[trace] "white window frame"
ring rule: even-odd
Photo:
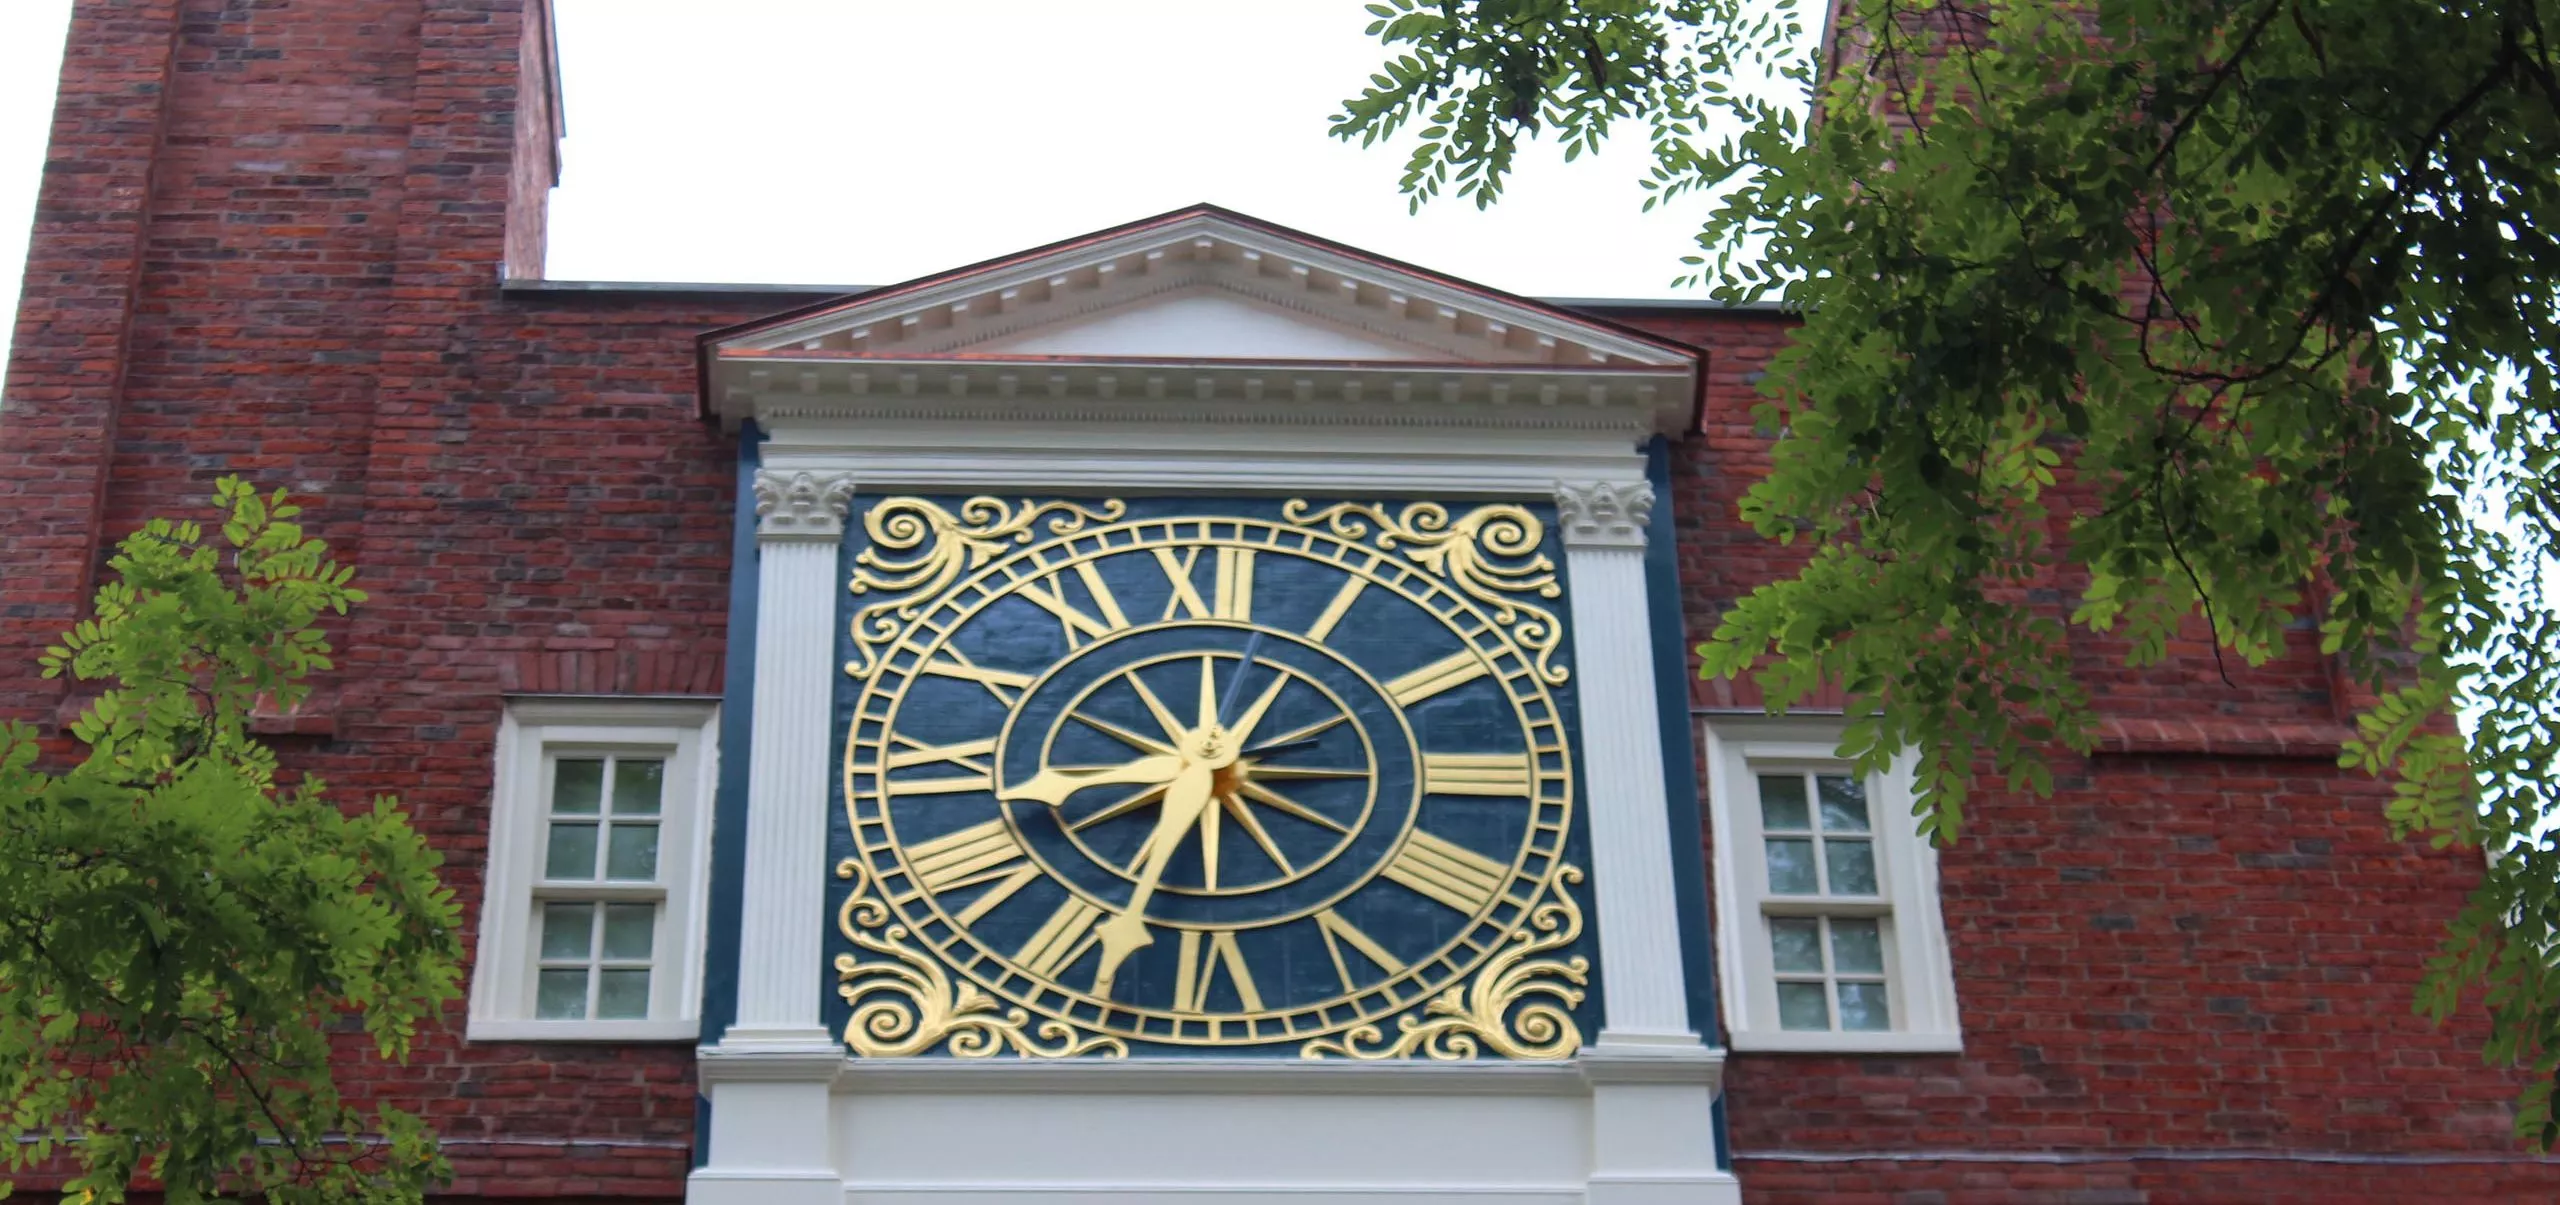
[[[718,704],[710,701],[614,698],[517,698],[508,700],[498,733],[488,861],[467,1036],[471,1040],[693,1041],[699,1038],[711,826],[717,776]],[[665,757],[657,882],[649,885],[560,885],[561,892],[595,900],[616,894],[663,903],[653,937],[649,1016],[645,1019],[537,1019],[534,1014],[536,916],[549,889],[542,879],[547,789],[552,764],[559,756],[597,755]]]
[[[1768,888],[1757,781],[1762,772],[1847,772],[1850,765],[1836,754],[1845,720],[1722,716],[1703,719],[1713,855],[1721,1004],[1732,1050],[1741,1051],[1829,1053],[1956,1053],[1962,1050],[1962,1036],[1939,893],[1937,850],[1917,835],[1912,810],[1915,757],[1905,755],[1889,773],[1866,780],[1880,891],[1879,904],[1863,909],[1829,909],[1777,897],[1777,915],[1869,915],[1882,919],[1891,1029],[1880,1031],[1811,1031],[1781,1029],[1768,921],[1774,897]]]

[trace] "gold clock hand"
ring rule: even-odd
[[[1004,790],[999,797],[1011,802],[1034,801],[1055,807],[1078,791],[1089,786],[1119,784],[1153,784],[1172,780],[1183,771],[1184,759],[1178,755],[1164,754],[1140,758],[1119,766],[1090,769],[1046,769],[1029,779]]]
[[[1130,954],[1154,941],[1142,917],[1174,850],[1208,804],[1216,770],[1206,763],[1193,763],[1183,768],[1169,786],[1155,826],[1146,841],[1146,857],[1129,904],[1120,913],[1096,928],[1095,934],[1100,950],[1100,963],[1092,994],[1108,998],[1117,970]]]

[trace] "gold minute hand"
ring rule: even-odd
[[[1009,802],[1034,801],[1055,807],[1062,804],[1076,792],[1090,786],[1124,784],[1157,784],[1172,780],[1183,770],[1184,759],[1174,753],[1139,758],[1119,766],[1088,769],[1045,769],[1033,777],[1001,792],[1000,797]]]
[[[1200,818],[1210,801],[1215,771],[1209,764],[1195,763],[1184,767],[1169,785],[1155,826],[1145,844],[1146,854],[1130,902],[1124,910],[1094,930],[1100,949],[1100,963],[1092,994],[1108,998],[1117,969],[1130,954],[1154,941],[1142,917],[1175,848]]]

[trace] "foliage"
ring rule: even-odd
[[[1852,701],[1846,751],[1873,768],[1908,746],[1920,750],[1922,829],[1952,839],[1977,766],[2046,792],[2048,750],[2092,746],[2093,705],[2070,671],[2069,625],[2115,634],[2138,663],[2161,661],[2191,624],[2210,625],[2215,656],[2256,664],[2283,653],[2297,616],[2373,697],[2344,762],[2391,777],[2395,828],[2493,852],[2490,870],[2428,968],[2419,1007],[2440,1020],[2478,987],[2493,1021],[2489,1057],[2531,1064],[2518,1130],[2543,1146],[2560,1136],[2550,1104],[2560,1057],[2560,844],[2552,834],[2560,630],[2548,595],[2560,500],[2560,81],[2553,59],[2554,0],[1844,0],[1816,54],[1790,0],[1396,0],[1368,6],[1393,59],[1335,120],[1337,135],[1374,143],[1419,126],[1404,185],[1416,205],[1450,187],[1482,206],[1498,196],[1523,137],[1550,135],[1576,154],[1627,122],[1651,139],[1653,203],[1690,195],[1710,208],[1692,270],[1735,300],[1782,294],[1804,323],[1766,378],[1763,421],[1782,432],[1742,511],[1762,533],[1806,547],[1802,571],[1754,591],[1726,614],[1703,653],[1711,674],[1756,673],[1775,706],[1837,681]]]
[[[227,478],[218,484],[222,547],[208,545],[197,523],[155,519],[121,544],[89,618],[43,655],[44,674],[112,683],[69,729],[88,755],[59,777],[42,770],[35,733],[18,724],[0,732],[0,1090],[10,1102],[0,1138],[15,1169],[67,1156],[79,1169],[65,1192],[115,1202],[138,1174],[159,1181],[173,1203],[259,1193],[276,1202],[416,1200],[445,1170],[433,1137],[416,1117],[350,1100],[331,1077],[332,1035],[360,1027],[380,1056],[405,1058],[415,1028],[457,993],[458,909],[434,873],[440,861],[387,798],[344,814],[314,777],[280,782],[276,757],[250,734],[251,709],[263,700],[289,709],[306,697],[305,675],[331,666],[316,620],[364,599],[319,540],[305,540],[291,505]]]

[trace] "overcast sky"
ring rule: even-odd
[[[1567,166],[1549,150],[1531,154],[1508,198],[1488,214],[1443,201],[1412,217],[1393,188],[1403,155],[1328,139],[1325,119],[1380,59],[1359,0],[1085,0],[944,0],[936,3],[836,0],[557,0],[568,124],[562,187],[554,194],[548,276],[564,279],[885,284],[1204,200],[1501,288],[1543,296],[1666,296],[1701,212],[1640,214],[1640,145]],[[0,304],[13,316],[69,0],[0,0]]]

